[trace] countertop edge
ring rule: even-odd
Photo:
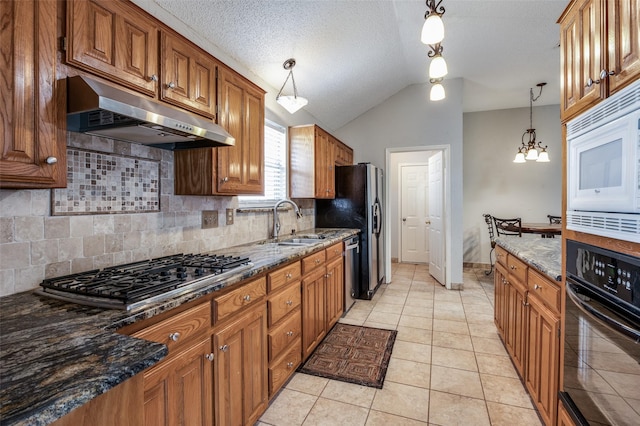
[[[561,261],[561,238],[543,238],[536,236],[523,235],[522,237],[502,237],[496,238],[496,244],[503,248],[508,252],[516,256],[535,269],[546,276],[553,281],[562,282]]]

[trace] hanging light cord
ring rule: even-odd
[[[285,70],[289,70],[289,73],[282,86],[276,98],[276,99],[279,98],[289,78],[291,78],[294,91],[294,98],[297,98],[297,89],[292,71],[294,66],[295,66],[295,60],[291,59],[288,59],[283,65],[283,66]]]

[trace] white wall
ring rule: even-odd
[[[385,166],[385,149],[390,148],[423,147],[427,149],[434,145],[450,145],[451,204],[450,243],[446,250],[449,268],[448,273],[453,284],[462,284],[463,229],[462,202],[463,182],[462,137],[463,133],[462,112],[462,79],[445,80],[447,99],[432,103],[428,98],[429,85],[413,85],[409,86],[333,133],[355,150],[355,162],[371,162],[381,167]],[[397,233],[386,233],[393,241],[397,241],[398,237]],[[388,177],[390,171],[385,171]]]
[[[464,113],[464,262],[489,263],[490,242],[487,227],[481,214],[487,213],[500,217],[521,217],[524,222],[548,222],[546,214],[561,215],[562,158],[561,131],[559,105],[533,107],[533,124],[536,130],[536,139],[547,145],[551,163],[530,162],[518,164],[512,162],[520,144],[522,134],[529,126],[529,108],[522,108],[470,113]]]

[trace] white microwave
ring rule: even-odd
[[[636,242],[640,242],[640,79],[567,123],[567,228],[598,235]]]

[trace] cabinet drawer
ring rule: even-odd
[[[528,268],[526,264],[514,256],[508,253],[507,260],[507,268],[509,274],[516,277],[522,284],[526,286],[527,270]]]
[[[269,356],[269,360],[275,360],[290,344],[301,336],[301,310],[297,309],[281,324],[269,330],[268,334]]]
[[[272,292],[277,289],[288,283],[292,282],[297,279],[301,276],[301,269],[300,262],[296,262],[281,268],[276,271],[272,272],[268,274],[268,291]]]
[[[267,303],[268,305],[268,325],[271,326],[277,322],[299,306],[301,302],[301,293],[300,280],[292,283],[281,292],[276,295],[270,297]]]
[[[560,298],[561,294],[559,286],[544,277],[535,271],[529,269],[528,276],[528,282],[529,294],[539,299],[545,305],[556,313],[560,313]]]
[[[341,242],[329,247],[325,250],[326,252],[326,259],[327,261],[338,257],[342,255],[343,251],[343,243]]]
[[[214,309],[214,320],[219,321],[266,295],[266,278],[261,278],[244,285],[222,296],[213,299]]]
[[[302,274],[305,275],[316,268],[324,263],[325,259],[325,249],[319,252],[306,257],[306,258],[302,259]]]
[[[168,348],[170,352],[192,337],[209,328],[211,324],[211,311],[209,303],[205,303],[189,309],[165,320],[132,334],[133,337],[139,338],[165,344]]]
[[[299,338],[287,353],[269,368],[269,397],[273,396],[293,373],[301,363],[301,341]]]
[[[507,267],[507,251],[500,246],[496,245],[495,249],[496,257],[496,261],[506,267]]]

